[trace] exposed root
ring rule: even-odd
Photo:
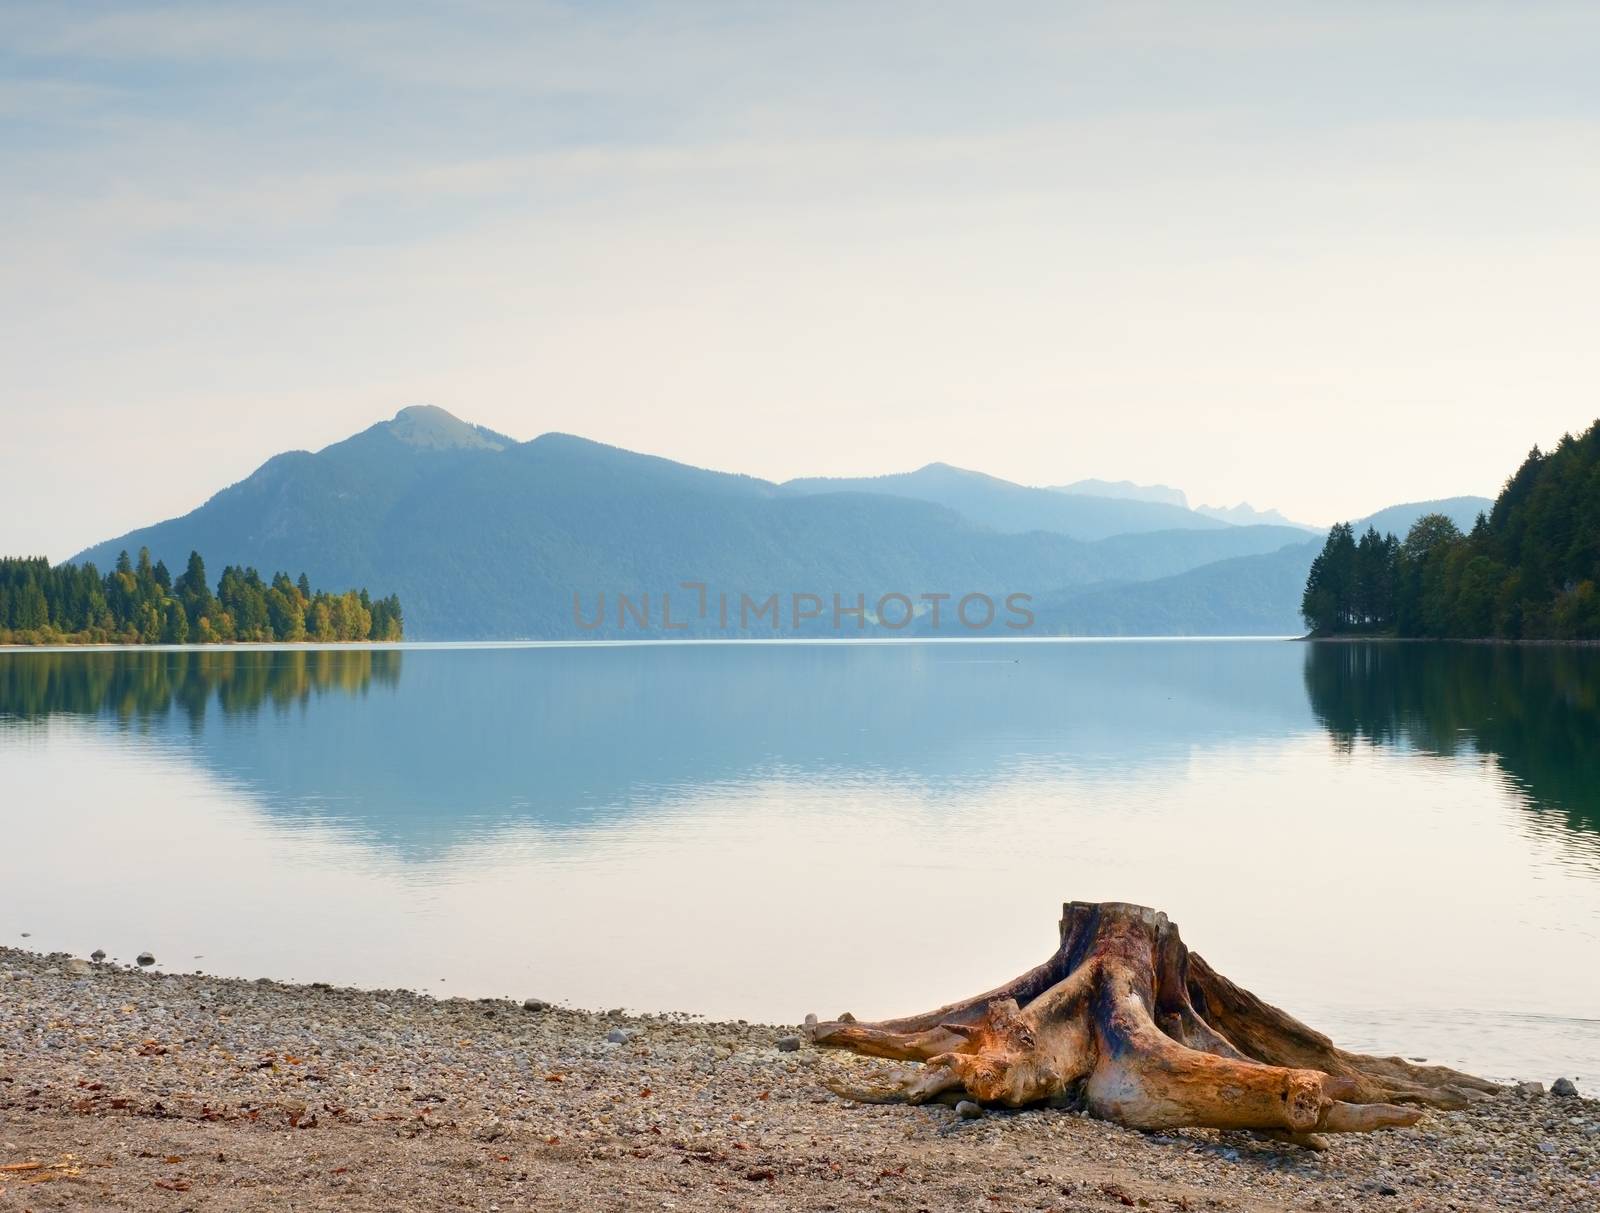
[[[845,1020],[808,1025],[814,1043],[878,1057],[925,1063],[892,1075],[883,1086],[833,1089],[857,1100],[922,1102],[959,1096],[1012,1108],[1041,1103],[1080,1103],[1092,1115],[1142,1129],[1193,1127],[1253,1130],[1315,1149],[1327,1147],[1318,1134],[1414,1125],[1425,1106],[1455,1108],[1498,1088],[1483,1080],[1440,1067],[1344,1052],[1324,1036],[1229,981],[1188,950],[1165,914],[1125,903],[1071,903],[1064,907],[1059,948],[1048,961],[997,990],[918,1016],[874,1023]]]

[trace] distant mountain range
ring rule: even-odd
[[[1183,491],[1163,485],[1140,485],[1130,481],[1111,481],[1088,479],[1052,488],[1047,491],[1063,494],[1163,504],[1191,512],[1187,496]],[[1293,527],[1310,532],[1323,533],[1325,528],[1292,521],[1275,509],[1258,510],[1245,501],[1230,507],[1202,505],[1193,508],[1191,513],[1232,525],[1268,525]]]
[[[796,479],[781,486],[785,493],[800,495],[856,493],[902,497],[944,505],[973,522],[1006,533],[1049,531],[1088,541],[1124,534],[1171,530],[1217,529],[1228,524],[1169,503],[1065,493],[1019,485],[980,473],[936,462],[913,472],[858,479]]]
[[[1130,481],[1109,481],[1098,479],[1084,479],[1065,485],[1051,487],[1050,491],[1066,494],[1152,502],[1176,506],[1185,510],[1189,508],[1186,494],[1181,490],[1162,485],[1140,485]]]
[[[1096,633],[1298,632],[1298,593],[1318,542],[1293,525],[1238,525],[1166,502],[1033,488],[942,464],[872,479],[771,481],[700,469],[558,433],[521,443],[430,406],[415,406],[321,451],[279,454],[190,513],[104,542],[72,558],[108,568],[119,551],[149,547],[152,556],[180,569],[192,548],[216,560],[309,575],[318,585],[364,585],[402,598],[408,639],[774,635],[762,616],[739,632],[739,594],[758,604],[775,595],[816,594],[825,618],[835,592],[848,605],[890,594],[1030,593],[1038,604],[1038,630]],[[723,627],[718,593],[732,594],[729,628]],[[1449,503],[1474,513],[1488,502],[1465,497]],[[636,612],[619,617],[617,594],[627,594]],[[671,628],[661,615],[663,593],[672,594]],[[644,627],[637,609],[642,595],[652,596]],[[1383,512],[1397,519],[1416,505]]]
[[[1050,594],[1035,605],[1037,633],[1058,635],[1292,635],[1305,630],[1298,610],[1309,569],[1325,539],[1320,535],[1265,553],[1224,558],[1145,581]],[[1369,527],[1403,538],[1416,521],[1426,514],[1445,513],[1462,531],[1470,531],[1478,513],[1493,504],[1486,498],[1468,496],[1393,506],[1352,523],[1358,535]]]
[[[1291,521],[1276,509],[1258,510],[1245,501],[1230,507],[1202,505],[1195,507],[1196,513],[1235,525],[1273,525],[1290,526],[1309,532],[1323,533],[1324,528]]]

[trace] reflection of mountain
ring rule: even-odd
[[[1563,810],[1572,828],[1600,833],[1600,650],[1579,648],[1409,643],[1331,643],[1310,643],[1306,654],[1305,682],[1315,714],[1337,741],[1347,745],[1358,739],[1379,745],[1407,745],[1428,753],[1450,756],[1468,749],[1493,757],[1503,772],[1525,790],[1534,808]]]
[[[590,646],[390,651],[230,651],[226,653],[0,654],[0,713],[89,712],[157,733],[163,730],[219,776],[249,787],[275,816],[335,820],[418,858],[516,821],[559,828],[645,811],[704,789],[825,773],[946,790],[1041,768],[1095,776],[1185,760],[1195,746],[1282,736],[1313,727],[1296,674],[1301,654],[1287,643],[1110,643]],[[238,712],[264,703],[301,706],[238,720]],[[175,671],[179,658],[228,658]]]

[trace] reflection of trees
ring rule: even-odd
[[[224,715],[251,714],[266,701],[279,708],[306,701],[315,693],[361,694],[373,683],[391,686],[399,682],[402,653],[394,650],[313,649],[277,650],[225,650],[36,652],[0,654],[0,716],[41,717],[56,713],[107,714],[135,722],[177,707],[197,725],[213,700]]]
[[[1451,756],[1467,747],[1493,757],[1503,772],[1527,791],[1536,806],[1563,809],[1572,828],[1600,833],[1600,649],[1379,642],[1375,643],[1313,643],[1308,646],[1304,676],[1312,708],[1338,744],[1350,747],[1357,739],[1380,745],[1405,744],[1428,753]]]

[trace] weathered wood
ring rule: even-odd
[[[1203,1127],[1256,1130],[1318,1149],[1323,1144],[1315,1133],[1362,1131],[1416,1123],[1422,1105],[1453,1109],[1496,1086],[1450,1069],[1344,1052],[1320,1033],[1234,984],[1188,950],[1165,914],[1129,903],[1071,903],[1064,907],[1058,950],[1045,963],[994,991],[917,1016],[875,1023],[844,1020],[807,1025],[814,1043],[880,1057],[925,1063],[881,1089],[834,1088],[856,1099],[920,1102],[954,1095],[1012,1107],[1044,1103],[1079,1103],[1092,1115],[1138,1128]]]

